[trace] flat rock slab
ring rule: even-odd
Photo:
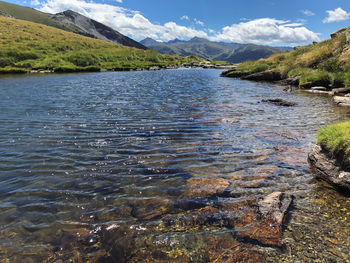
[[[262,102],[270,103],[278,106],[286,106],[288,107],[297,105],[297,104],[293,102],[289,102],[282,99],[263,99]]]
[[[350,97],[338,96],[334,96],[333,99],[333,103],[340,106],[350,107]]]
[[[322,86],[314,86],[316,87],[312,87],[311,90],[328,91],[327,90],[327,88]]]
[[[337,188],[342,190],[349,194],[350,194],[350,173],[342,170],[337,164],[336,160],[328,157],[325,152],[323,152],[321,146],[315,145],[312,149],[308,156],[308,160],[316,175],[316,177],[322,179],[326,181]]]
[[[333,91],[319,90],[314,90],[310,89],[312,90],[305,90],[306,92],[316,94],[321,94],[330,95],[334,95],[334,92]]]

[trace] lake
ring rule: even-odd
[[[299,91],[288,93],[281,86],[220,77],[221,70],[180,69],[156,71],[7,76],[0,79],[0,262],[151,262],[225,262],[224,254],[251,257],[252,262],[350,262],[350,201],[323,182],[315,180],[309,170],[307,155],[321,126],[349,118],[350,110],[332,106],[330,97],[312,95]],[[250,201],[277,191],[289,192],[296,197],[283,229],[284,248],[267,246],[241,236],[253,224],[249,221]],[[297,103],[295,107],[279,107],[260,100],[278,98]],[[227,226],[227,219],[235,222],[233,227]]]

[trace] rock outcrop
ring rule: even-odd
[[[343,171],[339,165],[336,159],[331,158],[325,153],[319,145],[314,145],[310,154],[309,152],[308,160],[312,168],[316,175],[316,177],[326,181],[330,184],[341,190],[345,191],[346,193],[350,194],[350,172]]]
[[[244,76],[241,78],[247,80],[260,81],[277,81],[282,79],[280,74],[279,72],[271,71],[263,71],[261,72],[260,72],[252,74],[245,76]]]

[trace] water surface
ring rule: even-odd
[[[6,77],[0,79],[0,262],[64,262],[68,261],[117,262],[157,262],[163,260],[170,262],[219,262],[215,250],[218,243],[239,244],[229,253],[235,253],[237,247],[258,253],[265,262],[350,262],[350,201],[327,185],[314,179],[310,173],[306,158],[320,126],[349,118],[349,110],[332,107],[329,97],[311,95],[301,92],[285,93],[283,87],[219,77],[220,70],[184,69],[149,72],[125,72]],[[241,206],[233,211],[232,204],[246,202],[255,197],[261,197],[276,191],[284,191],[294,194],[296,198],[284,230],[284,249],[266,246],[238,238],[241,228],[229,228],[220,220],[204,220],[208,214],[211,218],[234,212],[233,218],[246,209]],[[261,102],[261,98],[280,98],[297,103],[296,107],[280,107]]]

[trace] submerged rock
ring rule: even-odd
[[[251,221],[250,225],[246,226],[243,230],[236,232],[239,237],[255,240],[264,245],[271,246],[283,246],[282,231],[282,225],[285,219],[291,205],[294,197],[290,194],[279,192],[275,192],[258,201],[256,205],[252,211],[251,209],[249,215],[247,218],[248,222]]]
[[[209,262],[221,263],[236,262],[255,263],[264,262],[263,258],[262,253],[253,248],[253,246],[248,244],[243,244],[238,242],[234,240],[216,238],[218,239],[214,240],[207,246],[206,251],[208,251],[209,258]]]
[[[192,178],[187,181],[187,183],[186,190],[182,196],[184,198],[192,197],[193,198],[199,198],[210,197],[214,195],[218,196],[222,195],[225,191],[230,185],[230,183],[228,180],[218,177],[206,177],[204,178]]]
[[[262,102],[270,103],[278,106],[285,106],[290,107],[288,106],[293,106],[297,105],[297,104],[293,102],[289,102],[282,99],[276,98],[278,99],[263,99]]]
[[[312,168],[315,173],[317,178],[323,179],[335,187],[350,193],[350,172],[343,171],[337,163],[336,159],[329,158],[325,152],[323,152],[321,146],[315,145],[310,153],[309,152],[308,160]]]

